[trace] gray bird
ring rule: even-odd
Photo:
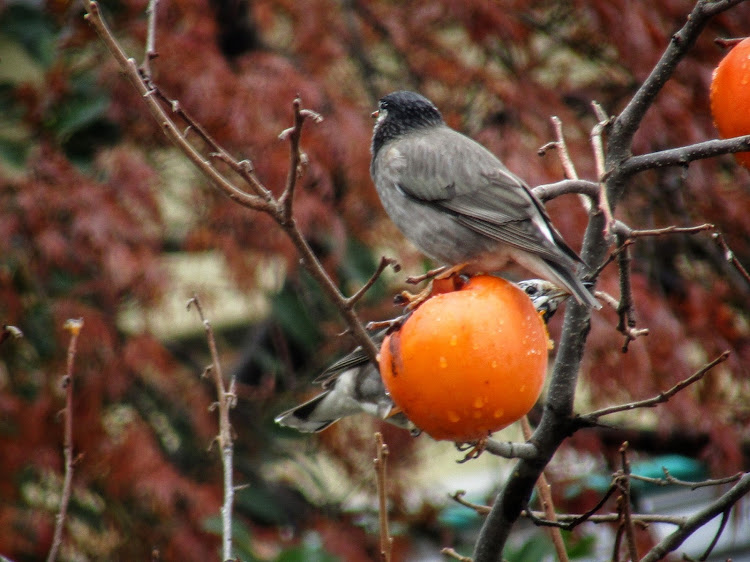
[[[480,144],[447,126],[438,110],[430,100],[414,92],[400,91],[386,95],[380,101],[372,139],[371,176],[386,212],[404,235],[429,257],[450,266],[463,266],[460,271],[467,274],[497,272],[512,261],[568,290],[578,302],[597,309],[602,307],[576,276],[574,270],[577,264],[583,263],[551,223],[543,205],[522,180],[510,172],[497,157]]]
[[[371,363],[361,348],[356,349],[327,368],[314,382],[321,384],[325,391],[310,400],[278,415],[274,420],[281,425],[294,428],[302,432],[310,433],[322,431],[343,417],[361,413],[365,413],[376,416],[402,428],[408,429],[415,433],[419,432],[390,399],[376,366]],[[525,291],[546,322],[553,316],[560,304],[570,296],[568,292],[545,280],[532,279],[519,282],[518,286]],[[378,348],[386,334],[385,330],[372,337]]]

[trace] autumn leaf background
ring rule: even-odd
[[[163,560],[211,560],[217,553],[222,468],[212,441],[217,432],[211,384],[200,376],[209,359],[201,324],[183,305],[197,291],[216,327],[225,369],[238,377],[239,406],[231,414],[237,441],[236,482],[249,485],[237,494],[235,542],[247,560],[371,560],[377,557],[371,457],[373,427],[382,430],[390,447],[392,516],[396,526],[396,559],[411,560],[424,542],[434,547],[469,541],[447,522],[444,497],[412,492],[420,483],[421,448],[428,439],[367,420],[355,420],[315,437],[276,428],[273,416],[311,393],[310,380],[330,361],[352,346],[334,309],[300,267],[294,249],[270,218],[237,205],[214,189],[173,148],[74,4],[5,2],[0,17],[0,322],[20,327],[25,337],[0,344],[0,553],[19,561],[40,559],[50,547],[62,476],[60,417],[68,318],[84,317],[75,372],[74,445],[78,457],[63,553],[65,559],[145,560],[156,550]],[[611,115],[619,111],[650,72],[691,7],[684,2],[520,2],[260,0],[252,2],[188,1],[159,3],[154,79],[164,93],[178,101],[230,154],[250,160],[263,183],[280,195],[289,165],[288,145],[277,138],[290,125],[295,95],[325,120],[305,127],[301,145],[309,160],[295,199],[295,219],[331,276],[349,294],[367,280],[382,254],[398,258],[405,273],[385,275],[359,307],[362,318],[379,320],[397,313],[390,298],[404,286],[405,274],[421,273],[429,265],[385,217],[369,176],[370,115],[381,95],[397,89],[416,89],[434,100],[449,124],[483,143],[532,186],[561,180],[564,174],[555,150],[539,157],[538,148],[554,138],[549,117],[559,115],[579,175],[596,178],[588,134],[596,121],[589,102],[596,99]],[[650,330],[624,353],[612,309],[594,314],[579,390],[581,411],[659,394],[726,349],[733,353],[724,366],[656,410],[617,419],[618,430],[581,431],[564,446],[564,454],[585,456],[606,475],[625,437],[637,455],[680,453],[699,460],[710,474],[723,475],[748,468],[750,415],[748,286],[709,232],[641,239],[633,247],[633,290],[639,326]],[[634,229],[715,223],[740,262],[750,265],[750,176],[729,155],[639,174],[631,179],[616,216]],[[646,153],[715,138],[708,97],[711,72],[723,55],[713,38],[747,36],[750,6],[742,5],[714,19],[651,107],[636,136],[634,152]],[[105,16],[131,56],[141,60],[146,36],[145,1],[102,2]],[[554,222],[572,246],[578,249],[587,218],[577,197],[569,194],[547,204]],[[335,494],[300,462],[300,451],[347,479],[349,494]],[[617,271],[610,265],[596,288],[618,295]],[[558,493],[564,506],[568,481],[561,471]],[[559,337],[560,318],[550,324],[552,339]],[[586,504],[585,494],[568,505]]]

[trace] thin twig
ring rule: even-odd
[[[674,485],[688,487],[693,490],[704,487],[724,485],[738,481],[743,476],[741,472],[728,477],[716,479],[709,479],[701,481],[684,481],[676,478],[671,475],[666,467],[661,467],[665,474],[665,478],[656,478],[643,476],[635,474],[631,474],[631,479],[642,481],[653,485],[662,486]]]
[[[365,284],[354,294],[345,300],[347,307],[351,308],[355,306],[356,304],[376,282],[384,271],[389,265],[393,267],[394,271],[398,272],[401,268],[395,259],[382,256],[377,268]]]
[[[554,526],[568,531],[583,523],[605,524],[614,523],[618,521],[621,516],[617,513],[611,513],[607,514],[583,516],[574,514],[557,514],[557,521],[550,521],[543,518],[544,512],[532,512],[524,511],[523,516],[528,517],[536,526]],[[657,514],[631,514],[631,521],[636,525],[642,528],[646,528],[650,523],[664,523],[679,526],[685,523],[687,517],[681,516],[672,516]]]
[[[583,523],[592,520],[596,517],[603,517],[594,515],[606,502],[614,493],[617,488],[613,482],[594,507],[581,515],[565,514],[556,514],[557,522],[543,519],[536,519],[536,513],[530,512],[526,514],[535,524],[542,526],[558,526],[562,529],[567,530],[571,530]],[[611,514],[607,516],[613,518],[607,521],[617,521],[617,514]],[[545,516],[540,511],[539,516]]]
[[[473,562],[473,558],[461,555],[451,548],[442,548],[441,553],[460,562]]]
[[[620,562],[620,555],[622,540],[624,533],[624,526],[623,522],[624,516],[623,507],[624,503],[622,494],[616,498],[617,516],[617,527],[615,536],[612,547],[612,553],[611,562]]]
[[[548,184],[544,184],[534,187],[532,190],[537,197],[544,202],[562,195],[576,193],[598,202],[600,191],[599,184],[590,180],[576,179],[568,179]]]
[[[716,532],[713,539],[699,559],[701,561],[707,560],[709,556],[715,547],[723,532],[726,526],[732,508],[728,507],[722,514],[722,519],[721,519],[719,527]]]
[[[718,515],[723,513],[733,506],[750,491],[750,473],[745,473],[741,479],[727,492],[710,504],[689,517],[672,533],[666,537],[644,556],[641,562],[654,562],[664,559],[668,553],[675,550],[699,528]]]
[[[236,396],[234,392],[235,381],[233,377],[228,391],[225,387],[221,366],[214,334],[210,321],[206,319],[198,296],[194,295],[187,303],[187,308],[195,306],[205,330],[212,359],[212,366],[209,370],[215,386],[219,413],[219,433],[217,437],[222,459],[224,483],[224,499],[221,510],[222,520],[222,560],[230,560],[232,556],[232,519],[234,495],[233,472],[233,445],[232,430],[229,415],[230,409],[236,405]]]
[[[673,234],[696,234],[705,231],[715,229],[715,225],[708,223],[703,224],[691,227],[685,227],[669,226],[664,228],[656,229],[629,230],[627,237],[630,238],[636,238],[658,236]]]
[[[562,122],[558,116],[552,116],[551,119],[555,133],[556,140],[542,148],[553,147],[557,150],[558,156],[563,167],[565,177],[569,180],[574,181],[579,181],[579,177],[576,169],[568,150],[562,127]],[[591,194],[580,194],[580,200],[587,213],[590,212],[593,205],[598,205],[600,190],[600,186],[596,185],[595,191]]]
[[[630,560],[634,562],[639,560],[636,543],[632,518],[631,505],[630,480],[630,464],[627,455],[628,442],[627,441],[622,444],[619,450],[621,457],[622,469],[622,473],[617,479],[617,483],[618,487],[622,493],[622,503],[623,523]]]
[[[639,408],[649,408],[668,401],[673,396],[685,388],[700,380],[717,365],[727,360],[730,354],[729,350],[723,353],[689,377],[679,382],[668,390],[648,399],[600,409],[580,417],[590,421],[595,421],[604,416],[619,412],[632,410]]]
[[[144,76],[151,77],[150,61],[158,56],[155,46],[156,36],[156,17],[158,5],[158,0],[150,0],[146,10],[147,20],[147,36],[143,62],[142,63],[140,69]]]
[[[64,480],[59,511],[56,517],[56,524],[52,543],[47,558],[47,562],[55,561],[62,543],[62,534],[71,493],[74,466],[73,447],[73,393],[74,389],[73,378],[73,370],[78,338],[84,324],[83,318],[77,319],[67,319],[63,328],[71,334],[67,355],[67,367],[66,374],[63,378],[63,387],[66,392],[66,404],[63,412],[64,418]]]
[[[556,521],[556,513],[550,485],[546,477],[545,471],[542,471],[537,482],[536,487],[539,494],[541,505],[547,519],[551,521]],[[559,562],[568,562],[569,558],[561,532],[558,527],[551,527],[549,531]],[[527,416],[525,414],[520,420],[523,436],[527,441],[531,439],[532,435],[532,430]]]
[[[302,130],[305,119],[309,117],[316,122],[320,122],[324,119],[318,114],[309,110],[305,110],[301,108],[301,100],[298,96],[293,102],[293,111],[294,117],[293,126],[283,131],[278,137],[282,140],[288,138],[290,142],[290,162],[286,186],[282,194],[279,199],[279,205],[282,210],[282,225],[293,220],[293,206],[294,194],[298,179],[302,176],[302,168],[307,162],[307,157],[300,151],[300,143]]]
[[[239,175],[257,196],[270,203],[273,199],[272,193],[266,188],[256,175],[252,164],[248,159],[238,161],[227,152],[192,116],[177,100],[171,99],[162,92],[160,88],[151,82],[149,77],[143,77],[151,89],[152,95],[160,100],[176,115],[186,123],[187,129],[181,134],[186,137],[188,131],[198,136],[209,148],[211,157],[223,162]]]
[[[464,499],[466,492],[463,490],[459,490],[452,494],[448,496],[458,503],[473,510],[480,515],[486,515],[491,509],[487,506],[473,503],[468,501]]]
[[[191,121],[191,129],[199,131],[201,136],[214,150],[213,155],[230,164],[249,185],[255,194],[244,191],[232,183],[209,162],[185,137],[160,104],[161,93],[147,84],[132,58],[128,58],[102,18],[98,3],[91,1],[86,4],[88,12],[85,17],[94,27],[122,70],[142,96],[153,116],[163,129],[166,135],[213,184],[235,202],[251,209],[268,213],[282,228],[294,245],[301,258],[302,265],[315,280],[338,309],[358,343],[373,362],[377,362],[377,350],[355,312],[347,307],[346,300],[325,270],[292,218],[285,213],[284,209],[291,205],[291,192],[286,190],[286,201],[283,205],[272,197],[271,192],[261,184],[252,172],[252,166],[246,161],[236,162],[196,123]],[[299,110],[301,120],[310,117],[316,120],[321,116],[308,110]],[[172,110],[185,117],[177,102],[172,101]],[[298,166],[289,172],[291,178],[296,178]]]
[[[605,131],[612,121],[611,117],[607,116],[602,107],[597,102],[592,101],[591,105],[598,120],[597,124],[593,127],[590,136],[595,159],[597,178],[600,187],[599,208],[604,213],[605,223],[605,231],[604,235],[607,236],[611,233],[614,227],[614,221],[611,207],[605,185],[607,177],[605,165],[605,161],[603,137]]]
[[[631,284],[630,268],[631,260],[629,245],[624,244],[627,241],[621,234],[617,233],[616,236],[618,243],[618,247],[622,247],[623,251],[619,252],[617,259],[619,274],[620,296],[617,309],[619,319],[617,328],[625,337],[623,345],[621,349],[624,354],[628,351],[629,343],[635,340],[639,335],[648,335],[648,330],[637,330]]]
[[[720,232],[716,232],[712,235],[723,251],[726,261],[733,265],[743,277],[748,284],[750,284],[750,275],[748,272],[737,259],[733,251],[729,247],[724,238],[723,234]]]
[[[377,489],[379,502],[380,542],[381,559],[385,562],[390,562],[392,552],[393,540],[389,532],[386,485],[387,481],[386,476],[386,461],[389,453],[387,445],[384,444],[382,435],[379,431],[375,433],[376,447],[376,457],[373,461],[376,472]]]
[[[118,63],[121,69],[142,96],[153,116],[162,128],[169,139],[176,144],[194,165],[209,179],[231,199],[249,208],[270,212],[275,209],[259,197],[240,190],[211,165],[187,140],[159,103],[158,99],[153,95],[155,91],[148,86],[139,72],[134,59],[127,57],[101,16],[100,10],[97,2],[90,1],[87,5],[88,11],[85,17],[94,27]]]
[[[702,159],[712,158],[720,155],[747,151],[750,147],[750,135],[739,137],[727,139],[715,139],[685,146],[641,155],[632,156],[623,161],[618,169],[618,175],[624,178],[632,176],[643,171],[673,166],[687,166],[690,162]]]

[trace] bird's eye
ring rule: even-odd
[[[525,291],[528,295],[532,296],[536,294],[537,292],[537,288],[533,285],[528,285],[527,287],[526,285]]]
[[[387,101],[380,101],[379,106],[380,109],[387,109],[388,105],[389,105]]]

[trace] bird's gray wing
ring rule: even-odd
[[[362,348],[358,346],[352,351],[327,367],[319,376],[314,379],[313,383],[319,384],[324,388],[328,388],[341,373],[355,367],[360,367],[365,365],[370,362],[369,358]],[[386,334],[386,330],[382,330],[371,337],[376,346],[380,346]]]
[[[521,179],[514,175],[486,148],[467,137],[447,127],[439,127],[426,134],[408,135],[388,148],[380,165],[390,179],[405,196],[439,208],[453,216],[457,222],[481,234],[553,261],[560,261],[560,250],[574,261],[581,261],[551,224],[542,203],[531,192]]]
[[[444,209],[453,213],[457,222],[481,234],[559,263],[561,252],[576,263],[581,261],[575,252],[570,248],[556,229],[551,223],[544,207],[525,185],[509,189],[505,186],[503,177],[491,176],[487,179],[492,188],[470,193],[437,203]],[[509,212],[507,205],[499,194],[506,194],[511,190],[521,199],[520,193],[525,192],[526,197],[515,205],[515,211]]]

